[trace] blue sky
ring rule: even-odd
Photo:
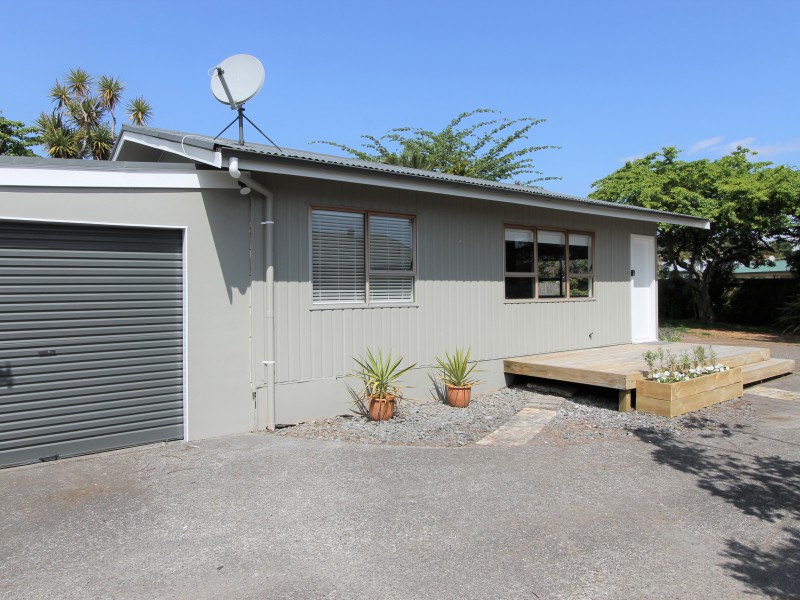
[[[230,54],[247,53],[257,56],[266,66],[267,78],[262,92],[247,105],[247,114],[281,146],[331,152],[308,142],[324,139],[357,146],[360,133],[380,134],[399,125],[439,129],[458,113],[483,106],[499,109],[508,117],[530,116],[548,120],[534,129],[531,144],[559,146],[563,149],[536,153],[537,166],[546,174],[564,178],[544,185],[551,190],[586,196],[593,182],[623,165],[625,160],[672,144],[686,151],[685,159],[715,158],[742,144],[760,151],[760,159],[800,166],[800,121],[798,117],[800,46],[797,41],[800,2],[789,0],[707,0],[656,2],[601,0],[404,2],[332,1],[286,2],[127,1],[88,5],[88,14],[65,8],[63,2],[29,0],[3,3],[5,55],[0,104],[5,118],[31,122],[41,110],[50,109],[47,93],[54,80],[78,65],[95,74],[119,75],[126,83],[128,96],[143,94],[155,107],[153,126],[214,136],[234,115],[210,96],[208,70]],[[247,132],[248,141],[262,141],[253,129]]]

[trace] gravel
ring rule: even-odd
[[[628,413],[618,413],[616,391],[570,385],[548,384],[523,385],[505,388],[489,394],[474,397],[467,408],[452,408],[441,402],[404,400],[400,402],[394,419],[376,423],[358,415],[346,415],[303,423],[276,431],[275,435],[346,442],[441,447],[459,447],[475,442],[493,431],[510,419],[525,406],[554,409],[556,414],[535,440],[547,443],[576,443],[633,436],[651,433],[660,433],[678,436],[702,436],[711,432],[724,434],[754,425],[754,415],[749,403],[741,399],[719,404],[672,419],[633,411]]]
[[[423,446],[462,446],[478,440],[493,431],[533,400],[536,394],[524,388],[515,387],[502,389],[493,393],[473,397],[467,408],[453,408],[441,402],[404,400],[399,403],[395,417],[389,421],[372,422],[361,416],[341,416],[304,423],[277,431],[277,435],[354,442]]]

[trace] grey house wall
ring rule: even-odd
[[[250,253],[249,249],[250,201],[233,190],[179,191],[162,190],[23,188],[5,188],[0,193],[0,219],[12,219],[178,228],[185,229],[184,243],[186,366],[186,408],[185,419],[190,439],[251,431],[254,424],[254,407],[250,385]]]
[[[432,393],[428,375],[434,356],[461,346],[472,348],[473,357],[482,361],[483,391],[505,385],[501,359],[514,356],[631,342],[630,305],[630,234],[655,235],[656,224],[385,188],[280,176],[263,177],[263,182],[275,192],[276,276],[276,422],[289,423],[348,411],[349,403],[345,383],[356,383],[346,376],[354,370],[353,356],[361,355],[366,348],[390,350],[419,366],[407,378],[409,397],[422,398]],[[311,302],[309,212],[312,206],[359,209],[416,215],[418,272],[414,306],[319,309]],[[504,223],[595,232],[595,298],[591,300],[509,303],[504,300]]]

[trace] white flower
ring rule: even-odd
[[[670,376],[670,372],[669,371],[665,371],[663,374],[664,377],[668,377]]]

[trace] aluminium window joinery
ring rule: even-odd
[[[314,304],[365,304],[410,303],[414,301],[415,264],[414,259],[414,220],[412,216],[319,209],[312,209],[312,297]]]
[[[505,296],[507,300],[564,299],[589,298],[594,297],[593,234],[585,233],[510,226],[505,228]]]

